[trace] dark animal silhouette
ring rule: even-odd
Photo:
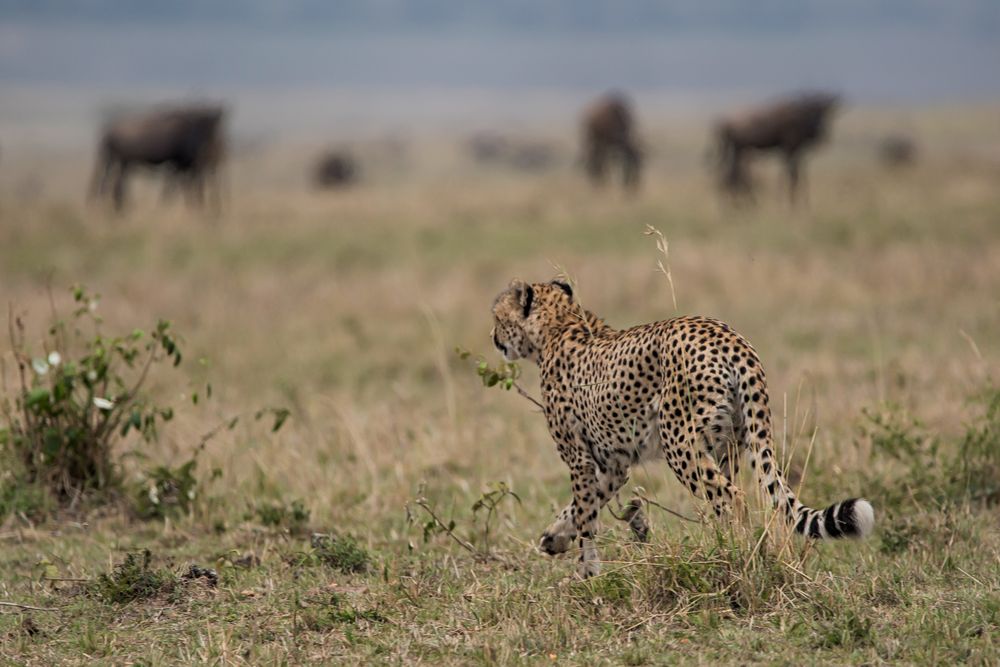
[[[558,159],[557,149],[546,143],[534,141],[526,141],[514,147],[508,160],[511,167],[519,171],[536,173],[551,169]]]
[[[321,188],[334,188],[347,186],[353,184],[358,179],[359,169],[356,160],[348,153],[341,151],[327,151],[316,164],[313,175],[314,183]]]
[[[639,181],[642,158],[635,136],[635,122],[631,104],[622,94],[613,93],[600,98],[585,111],[582,123],[582,137],[585,168],[595,186],[603,183],[609,162],[616,160],[621,163],[623,185],[628,189],[637,188]]]
[[[189,106],[157,109],[149,112],[122,117],[107,124],[101,135],[97,160],[90,190],[91,197],[110,196],[117,211],[125,205],[127,176],[138,167],[148,167],[162,170],[166,176],[165,195],[169,195],[175,188],[184,189],[193,203],[204,205],[208,180],[217,175],[225,153],[224,122],[225,110],[217,106]],[[217,182],[214,189],[216,206],[221,196]]]
[[[787,173],[790,201],[795,202],[802,179],[801,165],[804,154],[826,138],[831,116],[840,101],[837,95],[819,92],[802,94],[783,99],[762,107],[722,119],[716,124],[715,137],[718,150],[718,166],[721,188],[735,196],[752,197],[752,182],[748,170],[747,159],[754,152],[778,152],[784,161]]]
[[[466,149],[475,162],[483,164],[493,164],[502,162],[508,154],[510,149],[508,140],[505,136],[491,132],[479,132],[470,137],[466,142]]]
[[[546,142],[518,136],[508,136],[491,132],[482,132],[472,135],[466,142],[466,149],[474,161],[480,164],[507,167],[519,171],[536,173],[550,169],[558,162],[558,148]]]
[[[909,136],[902,134],[891,134],[884,137],[878,146],[879,156],[883,164],[891,168],[897,168],[909,166],[916,162],[918,152],[915,140]]]

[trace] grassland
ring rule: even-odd
[[[340,193],[309,193],[295,178],[311,156],[302,149],[237,157],[230,175],[231,202],[221,219],[205,219],[140,188],[132,213],[117,219],[81,203],[87,156],[42,156],[5,169],[0,186],[0,292],[39,337],[49,321],[49,284],[59,309],[69,308],[66,286],[83,282],[98,293],[107,328],[128,331],[168,317],[183,334],[189,362],[152,380],[153,393],[178,409],[157,447],[124,442],[149,460],[125,459],[128,469],[187,460],[206,431],[238,414],[240,425],[209,441],[199,460],[200,493],[190,516],[139,522],[122,508],[61,512],[40,523],[13,512],[0,529],[0,598],[49,610],[1,610],[0,659],[9,664],[749,664],[996,664],[1000,657],[999,414],[971,398],[1000,385],[1000,130],[989,110],[930,110],[914,116],[927,150],[913,169],[888,173],[873,161],[870,141],[889,121],[874,112],[848,117],[838,143],[812,166],[809,206],[789,211],[772,185],[752,211],[720,207],[701,170],[690,124],[651,126],[647,135],[657,150],[640,196],[591,192],[566,164],[539,176],[478,168],[464,161],[454,136],[414,142],[404,171],[376,168],[365,185]],[[605,574],[592,582],[574,582],[572,560],[543,558],[532,545],[567,495],[567,476],[536,410],[515,392],[485,389],[455,346],[491,356],[489,303],[511,278],[543,279],[569,271],[584,303],[619,327],[688,312],[724,318],[755,343],[768,372],[780,449],[806,500],[819,504],[862,492],[876,505],[879,527],[869,542],[812,546],[784,540],[759,512],[750,528],[721,529],[651,509],[652,540],[638,546],[609,514],[603,515]],[[692,518],[700,509],[663,467],[638,469],[628,487]],[[677,311],[653,241],[642,233],[650,224],[667,235]],[[499,482],[513,490],[490,519],[472,505]],[[288,407],[292,417],[276,434],[252,416],[267,405]],[[192,564],[217,569],[220,582],[179,578]],[[114,568],[143,549],[150,552],[148,567]],[[213,399],[193,407],[187,398],[210,380]],[[452,536],[430,521],[428,509],[454,527]],[[537,394],[534,370],[526,367],[522,385]],[[311,543],[312,532],[336,534],[335,543]],[[136,581],[149,587],[148,597],[128,599]]]

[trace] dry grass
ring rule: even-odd
[[[806,546],[753,532],[766,518],[733,532],[678,521],[653,509],[653,543],[631,546],[624,528],[605,515],[606,574],[592,583],[573,582],[570,561],[545,559],[531,550],[536,537],[568,496],[565,473],[537,411],[517,394],[483,390],[472,368],[451,353],[455,345],[489,354],[489,302],[512,276],[541,280],[566,267],[584,303],[619,327],[674,315],[673,295],[646,224],[665,233],[678,312],[719,316],[749,337],[765,361],[783,452],[794,452],[793,477],[805,475],[803,499],[818,504],[865,491],[865,479],[895,470],[861,431],[862,409],[888,401],[902,404],[949,447],[976,412],[966,398],[1000,371],[1000,193],[995,109],[914,114],[928,147],[925,161],[909,172],[888,174],[874,164],[866,142],[891,115],[868,112],[845,118],[843,140],[812,166],[809,207],[790,212],[773,190],[754,211],[720,207],[701,171],[691,123],[648,128],[658,151],[640,197],[591,192],[568,168],[534,177],[479,171],[464,163],[453,139],[418,138],[405,173],[375,170],[368,185],[341,194],[312,193],[297,184],[308,153],[280,154],[281,175],[263,153],[242,158],[232,167],[233,203],[220,221],[203,220],[178,206],[159,207],[154,189],[142,189],[132,213],[118,220],[80,204],[87,155],[52,158],[53,184],[34,197],[20,187],[36,168],[5,173],[0,184],[0,281],[3,296],[40,329],[49,312],[44,287],[83,282],[102,294],[105,319],[128,329],[168,317],[185,336],[189,359],[207,357],[209,366],[188,365],[190,384],[161,384],[156,391],[170,400],[211,378],[216,396],[206,407],[184,408],[152,459],[176,462],[219,420],[267,405],[288,405],[292,420],[276,435],[247,418],[234,432],[209,443],[200,470],[222,469],[193,518],[141,525],[115,515],[33,527],[11,517],[2,531],[0,598],[63,609],[31,616],[32,633],[20,614],[0,617],[0,656],[13,663],[296,664],[304,662],[509,663],[996,662],[1000,604],[997,511],[970,506],[909,508],[917,536],[899,552],[885,553],[880,536],[865,544]],[[169,598],[115,606],[73,593],[77,584],[43,577],[94,579],[130,550],[149,547],[157,566],[182,571],[189,561],[221,568],[219,589],[188,582]],[[309,538],[244,519],[253,502],[303,500],[311,511],[310,528],[355,536],[375,558],[367,574],[348,574],[295,556],[309,550]],[[405,516],[406,502],[421,495],[474,546],[484,519],[470,508],[493,481],[507,483],[523,501],[502,504],[493,559],[478,558]],[[638,469],[632,481],[659,502],[693,516],[700,510],[663,467]],[[534,369],[527,368],[523,384],[536,392]]]

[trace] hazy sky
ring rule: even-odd
[[[56,84],[116,86],[258,86],[293,85],[375,89],[437,87],[441,88],[601,90],[614,87],[696,94],[740,93],[769,94],[799,87],[832,87],[856,99],[881,102],[1000,98],[1000,0],[891,0],[709,1],[519,0],[507,3],[490,2],[371,0],[267,2],[263,0],[177,0],[161,3],[114,0],[0,0],[0,84]]]

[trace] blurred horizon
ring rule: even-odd
[[[983,0],[948,2],[762,2],[615,2],[604,0],[505,3],[500,5],[442,0],[414,3],[397,1],[327,3],[305,0],[279,3],[221,1],[213,2],[133,3],[122,0],[93,0],[77,3],[0,0],[0,85],[7,87],[99,87],[110,91],[142,87],[177,87],[213,93],[215,89],[291,87],[350,90],[543,90],[593,94],[612,88],[665,93],[695,99],[729,96],[760,98],[802,88],[831,88],[862,104],[913,104],[1000,99],[1000,3]]]

